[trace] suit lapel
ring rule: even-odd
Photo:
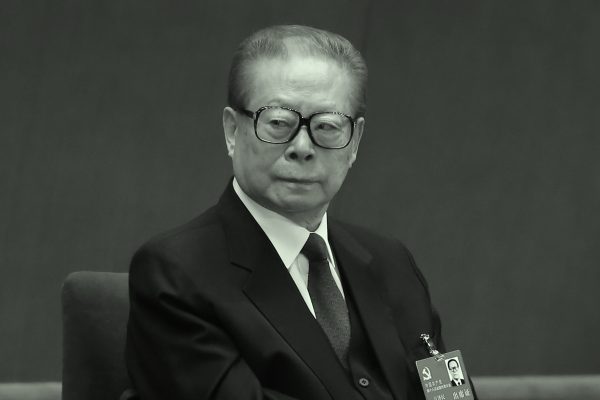
[[[310,368],[328,390],[334,399],[352,399],[355,395],[349,388],[347,375],[339,363],[322,330],[308,309],[291,278],[279,259],[268,261],[255,269],[244,289],[245,293],[296,353]]]
[[[381,295],[383,286],[378,285],[370,264],[372,260],[371,254],[343,229],[336,224],[329,223],[330,235],[329,239],[334,251],[339,268],[347,283],[347,287],[354,301],[385,377],[395,398],[400,399],[406,398],[406,379],[407,371],[405,350],[393,321],[391,311],[387,302]]]
[[[243,289],[246,295],[295,352],[308,366],[321,381],[333,398],[353,399],[356,395],[349,384],[349,380],[330,346],[324,333],[308,309],[296,286],[268,238],[229,185],[219,203],[219,209],[227,237],[230,259],[233,264],[249,271],[250,275]]]

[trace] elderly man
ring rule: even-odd
[[[336,34],[304,26],[276,26],[259,31],[243,41],[234,57],[229,80],[229,104],[222,113],[227,151],[232,160],[234,177],[216,205],[192,221],[148,242],[133,257],[130,274],[131,308],[125,357],[132,382],[142,400],[259,399],[349,400],[358,399],[423,399],[414,360],[429,356],[418,336],[426,332],[443,351],[439,320],[432,307],[426,283],[406,248],[394,239],[328,219],[327,209],[356,159],[365,124],[365,90],[367,70],[361,55],[347,40]]]
[[[451,359],[447,362],[447,367],[451,377],[451,385],[454,386],[460,386],[465,384],[465,382],[463,378],[462,377],[462,373],[458,360],[455,358]]]

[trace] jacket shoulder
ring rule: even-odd
[[[379,265],[384,268],[389,265],[393,273],[397,273],[401,270],[412,275],[415,275],[423,286],[427,288],[427,283],[422,273],[418,267],[412,254],[402,241],[391,235],[386,233],[376,232],[373,230],[365,227],[337,220],[332,222],[339,228],[345,231],[370,253],[379,260],[386,260],[390,262],[381,262]]]
[[[361,226],[341,221],[334,220],[333,224],[350,234],[354,239],[368,250],[376,252],[383,251],[401,251],[410,255],[410,253],[404,244],[398,239],[391,235],[386,233],[376,232],[374,230]]]
[[[226,253],[226,247],[223,228],[216,209],[213,207],[188,222],[152,237],[137,250],[133,257],[131,268],[133,270],[138,259],[154,259],[166,265],[178,265],[183,266],[206,265],[206,263],[198,263],[199,260],[222,258]]]
[[[189,221],[160,233],[152,237],[141,246],[142,248],[163,247],[167,248],[181,241],[203,235],[218,228],[219,222],[215,208],[216,207],[212,207],[201,214]]]

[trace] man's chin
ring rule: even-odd
[[[315,191],[315,190],[319,190],[319,183],[315,181],[305,180],[283,180],[278,183],[282,190],[288,192],[289,195],[298,194],[306,196]]]
[[[297,201],[293,201],[296,199],[286,199],[286,201],[277,204],[279,210],[284,213],[294,214],[311,213],[318,213],[323,207],[321,203],[307,201],[304,199],[297,199]]]
[[[285,216],[292,215],[299,215],[303,214],[308,215],[314,215],[321,214],[322,210],[326,209],[326,204],[316,196],[307,196],[307,194],[300,195],[296,193],[284,193],[277,196],[276,200],[272,202],[273,210]]]

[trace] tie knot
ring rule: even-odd
[[[310,262],[324,261],[328,259],[328,254],[326,244],[324,240],[317,234],[311,233],[308,238],[304,246],[300,252],[305,255]]]

